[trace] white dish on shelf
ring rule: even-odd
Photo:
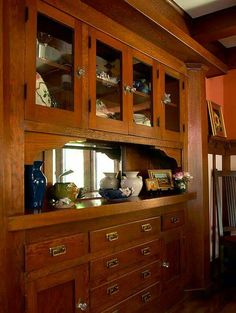
[[[50,92],[49,94],[48,88],[40,74],[37,71],[36,73],[36,93],[35,95],[36,99],[36,104],[39,105],[45,106],[47,107],[51,107],[52,102],[51,99]]]

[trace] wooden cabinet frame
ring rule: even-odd
[[[26,48],[25,52],[27,61],[25,65],[25,119],[30,120],[55,124],[80,127],[82,120],[82,115],[84,106],[87,96],[84,89],[85,81],[85,77],[77,77],[76,73],[77,69],[85,67],[84,61],[82,58],[82,44],[84,33],[82,23],[70,16],[40,1],[32,1],[27,0],[27,5],[29,12],[28,14],[29,18],[26,22]],[[71,28],[74,32],[74,49],[73,53],[74,57],[73,68],[72,72],[74,84],[74,107],[73,111],[64,110],[55,108],[51,108],[35,104],[35,80],[34,73],[36,73],[36,43],[37,21],[37,13],[39,12]]]

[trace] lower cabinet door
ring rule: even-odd
[[[87,263],[70,269],[48,275],[27,283],[26,288],[27,296],[27,313],[73,313],[88,310],[88,268]]]
[[[181,227],[174,230],[166,231],[164,235],[164,243],[162,267],[163,290],[164,292],[171,288],[176,288],[178,285],[180,288],[184,281],[185,261],[185,252],[184,235],[183,231]]]

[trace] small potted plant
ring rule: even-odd
[[[190,181],[193,179],[193,175],[192,177],[189,172],[179,171],[181,172],[176,172],[173,176],[174,180],[174,184],[175,188],[178,192],[182,193],[187,191],[188,183]]]

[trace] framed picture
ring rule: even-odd
[[[208,106],[208,110],[209,114],[211,127],[212,131],[212,135],[215,136],[226,137],[226,131],[223,117],[222,108],[221,106],[213,102],[208,100],[207,102]]]
[[[152,169],[154,170],[148,170],[149,177],[152,179],[156,179],[158,183],[159,189],[164,190],[172,189],[174,188],[172,176],[172,171],[169,169],[162,169],[158,170]]]
[[[154,178],[149,178],[145,179],[145,182],[147,191],[158,191],[156,190],[160,189],[159,187],[158,180]]]

